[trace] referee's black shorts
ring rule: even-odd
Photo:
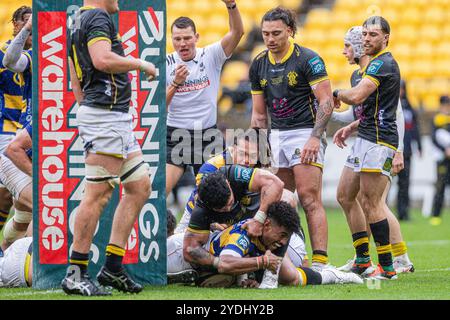
[[[213,155],[222,152],[225,148],[225,143],[223,135],[219,129],[215,126],[202,130],[193,130],[181,129],[169,126],[167,126],[167,134],[166,141],[167,145],[166,152],[166,163],[182,167],[185,169],[189,165],[193,167],[195,176],[198,172],[203,163],[209,159]]]

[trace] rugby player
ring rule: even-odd
[[[270,142],[272,153],[272,166],[277,172],[277,176],[284,182],[287,189],[293,191],[297,189],[298,197],[305,212],[313,250],[312,263],[314,268],[325,268],[328,263],[327,247],[328,237],[328,229],[325,211],[321,200],[322,172],[326,143],[324,131],[333,109],[333,102],[330,83],[323,60],[318,54],[311,50],[294,43],[292,39],[296,32],[296,18],[294,13],[281,7],[278,7],[267,12],[262,19],[262,35],[267,48],[254,59],[250,69],[250,77],[253,103],[251,127],[268,128],[268,112],[271,120]]]
[[[32,237],[26,237],[16,241],[8,248],[4,251],[4,255],[0,256],[0,288],[25,287],[32,287],[32,281],[33,266],[32,259],[32,246],[33,244]]]
[[[6,52],[12,42],[11,40],[0,46],[0,154],[2,154],[7,146],[14,137],[18,129],[22,128],[25,120],[27,120],[28,105],[24,99],[25,82],[30,80],[29,88],[31,88],[31,73],[27,72],[32,69],[25,67],[22,72],[11,71],[7,69],[3,62]],[[8,189],[0,182],[0,230],[2,230],[7,219],[11,208],[13,199]],[[16,37],[23,29],[31,15],[32,11],[30,7],[23,6],[14,11],[12,18],[13,28],[13,36]],[[31,36],[27,36],[24,42],[25,55],[31,55]],[[30,64],[31,59],[27,59],[27,64]],[[9,63],[8,58],[5,62]],[[15,43],[20,40],[16,39]]]
[[[365,216],[361,208],[360,193],[359,192],[355,202],[352,201],[353,197],[352,193],[360,189],[354,185],[359,184],[359,173],[353,171],[355,158],[349,156],[346,163],[341,176],[337,192],[337,199],[346,214],[348,224],[352,233],[353,243],[356,253],[356,258],[349,260],[347,264],[338,269],[342,271],[353,271],[357,273],[370,273],[373,268],[360,268],[361,264],[366,265],[371,265],[370,257],[368,253],[370,231],[360,233],[361,225],[367,225]],[[394,267],[397,273],[408,272],[413,272],[414,268],[408,256],[406,243],[403,240],[400,225],[396,217],[387,205],[386,201],[390,186],[389,181],[383,194],[384,209],[388,219],[390,231],[390,240],[392,244],[394,259]],[[344,48],[343,53],[351,64],[358,64],[360,68],[354,71],[351,77],[351,83],[352,87],[356,86],[361,80],[365,69],[371,58],[364,54],[362,30],[362,26],[356,26],[349,29],[344,38]],[[397,117],[396,121],[399,138],[399,143],[393,162],[392,175],[398,174],[402,167],[402,159],[404,128],[403,110],[399,100],[397,108]],[[332,119],[345,123],[352,122],[360,118],[363,111],[363,104],[356,106],[350,106],[348,111],[340,112],[333,112]]]
[[[267,137],[262,130],[254,129],[249,129],[241,134],[237,134],[233,145],[220,154],[212,158],[202,165],[196,177],[197,184],[192,193],[186,206],[185,211],[174,233],[184,233],[188,226],[198,193],[198,186],[203,176],[210,173],[215,172],[227,164],[235,164],[248,167],[261,167],[268,162],[268,152]],[[303,230],[299,233],[294,233],[290,240],[287,252],[295,266],[309,265],[306,253],[305,242]],[[249,214],[256,214],[260,206],[260,193],[248,192],[241,200],[242,205]],[[283,189],[282,199],[290,203],[295,208],[297,208],[297,202],[291,191]],[[213,228],[221,230],[229,226],[214,222],[212,226]]]
[[[76,294],[88,296],[110,294],[92,281],[88,273],[89,254],[93,236],[98,221],[116,186],[122,183],[124,194],[115,211],[109,243],[106,248],[105,264],[97,275],[97,280],[101,285],[109,286],[124,292],[139,293],[143,287],[132,279],[126,272],[122,264],[126,243],[138,215],[150,195],[151,187],[148,165],[144,162],[141,149],[132,131],[132,117],[129,113],[131,94],[131,86],[128,71],[139,70],[150,80],[156,76],[156,69],[153,64],[143,60],[124,56],[124,50],[111,16],[119,11],[118,0],[84,0],[84,6],[78,12],[69,37],[69,67],[73,91],[80,107],[77,112],[78,131],[85,147],[86,181],[85,192],[77,211],[74,227],[73,248],[67,273],[61,284],[64,291],[68,294]]]
[[[360,82],[353,88],[346,90],[336,90],[332,93],[336,99],[350,105],[358,105],[363,104],[362,112],[359,123],[350,127],[358,130],[358,136],[355,142],[350,159],[354,158],[352,170],[359,173],[359,182],[353,183],[353,192],[348,192],[349,199],[346,200],[346,206],[358,206],[356,195],[361,192],[361,208],[365,215],[377,247],[378,259],[379,263],[377,269],[368,275],[380,279],[397,279],[397,274],[393,265],[389,226],[383,198],[383,194],[390,180],[393,159],[398,146],[398,135],[396,121],[396,112],[399,100],[400,84],[400,72],[397,63],[391,54],[386,49],[389,41],[390,29],[389,23],[382,17],[374,16],[367,19],[363,25],[364,53],[371,57]],[[354,242],[364,242],[367,237],[367,228],[365,224],[358,226],[358,238]],[[369,264],[355,262],[361,273],[371,266]],[[338,139],[345,140],[346,136],[341,135]],[[352,228],[354,233],[356,227],[351,222]]]
[[[243,23],[235,0],[222,0],[226,6],[229,17],[229,31],[221,40],[202,48],[195,47],[199,38],[194,21],[187,17],[179,17],[171,24],[172,42],[175,52],[167,55],[166,76],[166,104],[168,109],[167,122],[167,153],[166,176],[166,194],[170,193],[182,175],[187,165],[192,165],[196,176],[201,165],[212,155],[224,149],[223,137],[217,126],[217,101],[222,66],[233,53],[244,33]]]
[[[319,271],[304,267],[295,268],[288,256],[284,258],[274,254],[279,248],[287,244],[292,234],[299,231],[300,222],[297,210],[285,201],[277,201],[269,205],[267,212],[267,217],[264,222],[261,236],[257,237],[250,236],[244,226],[247,221],[243,220],[222,231],[216,231],[208,236],[208,241],[203,245],[202,249],[212,262],[213,272],[209,272],[206,277],[202,277],[196,282],[201,286],[207,287],[230,286],[235,282],[236,276],[254,272],[259,283],[264,270],[274,273],[279,269],[280,276],[278,280],[280,284],[296,286],[342,283],[363,283],[362,279],[356,274],[341,272],[333,268],[329,268]],[[183,234],[178,234],[168,239],[168,272],[180,272],[180,270],[192,268],[191,264],[184,259],[182,252]],[[268,288],[260,285],[259,288]]]
[[[432,139],[434,152],[433,153],[436,161],[437,177],[435,187],[435,195],[433,201],[432,212],[432,216],[430,220],[430,225],[437,226],[442,223],[441,213],[444,202],[445,190],[446,186],[450,181],[450,97],[446,95],[440,97],[440,105],[439,112],[433,117],[432,134]]]
[[[15,97],[23,103],[22,110],[16,112],[16,117],[19,116],[18,121],[10,120],[4,120],[4,124],[14,124],[17,131],[24,127],[27,128],[19,133],[14,139],[6,148],[3,155],[0,155],[0,179],[12,195],[14,200],[15,208],[15,212],[14,216],[6,225],[4,231],[4,238],[1,249],[5,249],[16,240],[23,237],[32,218],[32,214],[31,155],[31,90],[32,86],[31,37],[32,23],[31,8],[27,7],[21,7],[16,11],[14,20],[19,20],[20,15],[23,21],[14,23],[16,27],[20,27],[20,32],[15,32],[16,36],[5,49],[4,56],[2,60],[3,65],[11,72],[15,73],[15,77],[13,81],[20,85],[21,97]],[[7,100],[11,100],[10,96]]]

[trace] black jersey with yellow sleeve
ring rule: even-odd
[[[363,77],[372,81],[378,88],[363,102],[363,117],[359,125],[358,132],[359,137],[377,144],[384,145],[396,150],[398,146],[398,134],[396,122],[396,114],[398,105],[400,90],[400,71],[397,63],[391,53],[383,50],[371,59],[364,72]]]
[[[75,24],[68,38],[68,45],[69,55],[74,64],[77,76],[80,81],[82,90],[84,94],[84,98],[81,104],[86,106],[114,110],[112,111],[128,112],[131,98],[131,86],[128,73],[107,73],[97,70],[94,66],[89,53],[89,46],[99,41],[107,41],[111,43],[111,48],[112,52],[124,57],[124,51],[121,40],[111,17],[106,11],[92,7],[82,7],[77,17],[74,21]]]
[[[258,169],[245,167],[237,165],[226,165],[219,168],[218,170],[224,174],[230,185],[234,198],[234,203],[231,210],[228,212],[219,212],[207,207],[198,197],[193,208],[187,231],[195,233],[209,233],[211,223],[218,223],[230,225],[247,218],[252,218],[260,206],[250,206],[246,203],[253,180],[255,174]],[[203,177],[207,177],[206,173]]]
[[[263,94],[271,119],[271,125],[272,129],[286,130],[304,128],[313,128],[315,123],[315,119],[318,103],[311,88],[318,83],[328,79],[324,62],[318,54],[311,50],[291,42],[289,50],[284,58],[278,63],[276,63],[270,51],[266,50],[259,54],[252,63],[250,70],[250,76],[252,94]]]

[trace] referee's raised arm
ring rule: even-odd
[[[242,19],[235,0],[222,0],[226,5],[229,16],[229,21],[230,29],[228,33],[222,38],[221,43],[223,49],[227,57],[231,55],[239,43],[244,33],[244,28]]]

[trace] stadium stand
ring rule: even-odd
[[[439,97],[450,92],[450,13],[450,0],[412,0],[407,2],[400,0],[337,0],[333,1],[289,0],[257,0],[253,1],[239,1],[239,7],[244,21],[246,33],[240,45],[241,51],[248,51],[247,54],[236,54],[234,57],[248,62],[263,48],[257,43],[253,43],[254,39],[250,39],[250,30],[259,26],[262,15],[269,9],[277,5],[283,5],[299,12],[301,7],[307,8],[306,18],[298,31],[295,41],[319,52],[325,61],[334,87],[349,87],[348,76],[353,69],[341,55],[343,36],[349,27],[361,24],[369,15],[380,14],[386,17],[390,23],[392,29],[390,49],[399,63],[403,78],[407,80],[409,96],[413,105],[422,107],[428,111],[436,111],[439,105]],[[203,46],[221,38],[229,26],[223,3],[218,0],[193,0],[187,1],[167,0],[168,39],[167,44],[168,53],[173,50],[170,38],[170,24],[177,16],[188,15],[196,22],[200,34],[199,47]],[[31,5],[31,0],[9,0],[0,2],[0,44],[10,39],[11,31],[10,19],[14,10],[21,5]],[[233,70],[223,72],[223,84],[230,89],[237,87],[241,78],[237,75],[247,71],[243,64],[240,72],[238,67],[229,63],[224,66]],[[314,6],[304,5],[314,1]]]
[[[381,15],[387,18],[392,27],[390,49],[399,63],[403,78],[407,80],[409,96],[413,105],[422,107],[427,111],[436,111],[439,105],[439,96],[450,93],[450,30],[450,0],[412,0],[407,2],[400,0],[342,0],[328,1],[311,1],[314,5],[306,6],[307,12],[304,22],[299,29],[295,41],[319,52],[325,61],[334,87],[349,87],[348,76],[355,68],[350,66],[341,54],[344,33],[353,25],[359,25],[370,15]],[[221,38],[227,27],[226,14],[220,1],[204,1],[200,0],[184,1],[168,0],[168,24],[180,15],[188,15],[196,21],[201,36],[199,47]],[[243,17],[247,36],[253,26],[259,26],[262,15],[269,9],[277,5],[283,5],[298,11],[309,0],[259,0],[257,1],[239,1],[239,7]],[[223,71],[223,84],[230,88],[237,87],[239,79],[236,75],[236,66],[229,63],[224,68],[233,68],[232,72]],[[262,47],[254,43],[254,48],[245,60],[249,60]],[[168,41],[167,50],[172,52],[172,44]],[[247,70],[242,66],[242,73]],[[244,37],[241,46],[246,42]]]

